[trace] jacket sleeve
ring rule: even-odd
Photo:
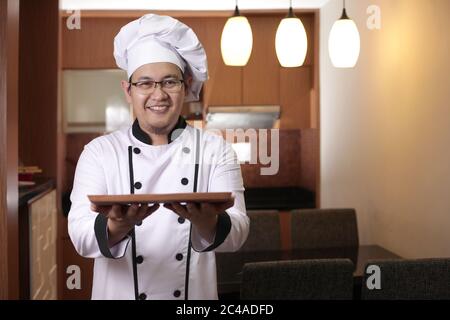
[[[247,238],[249,230],[249,219],[246,213],[243,182],[240,165],[236,155],[230,144],[223,142],[216,158],[213,162],[208,191],[211,192],[232,192],[235,199],[234,205],[219,216],[214,243],[208,245],[200,237],[193,228],[192,238],[193,248],[197,251],[207,251],[228,252],[237,251],[243,244]]]
[[[72,205],[68,217],[68,229],[69,235],[76,250],[81,256],[92,258],[106,257],[111,258],[119,258],[124,255],[129,242],[131,238],[128,236],[112,248],[109,249],[107,245],[107,218],[95,212],[91,211],[88,195],[95,195],[108,194],[104,169],[102,165],[103,161],[103,154],[101,144],[94,140],[86,146],[81,154],[77,164],[71,196]]]

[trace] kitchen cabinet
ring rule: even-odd
[[[53,189],[41,197],[30,204],[29,216],[30,222],[30,299],[35,300],[57,300],[57,246],[56,242],[57,236],[57,217],[56,190]]]
[[[20,296],[21,299],[41,300],[56,300],[58,295],[57,284],[58,271],[57,266],[57,210],[56,191],[52,180],[42,179],[33,186],[20,189],[19,196],[19,231],[20,233],[19,248]]]

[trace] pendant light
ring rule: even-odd
[[[343,0],[343,12],[341,18],[334,23],[329,36],[329,55],[333,65],[338,68],[353,68],[356,64],[358,60],[360,51],[360,37],[358,29],[354,21],[349,18],[346,12],[345,5],[345,0]]]
[[[305,61],[308,45],[307,35],[303,24],[300,19],[295,16],[292,9],[292,0],[290,0],[290,5],[288,14],[280,23],[276,33],[275,44],[277,57],[281,66],[284,67],[301,67]]]
[[[221,37],[221,52],[224,63],[229,66],[245,66],[250,58],[253,44],[253,39],[251,27],[246,17],[240,15],[240,14],[236,0],[236,5],[234,15],[228,19],[224,27]]]

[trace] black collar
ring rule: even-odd
[[[144,131],[143,131],[139,125],[137,118],[136,118],[132,126],[132,133],[135,138],[142,142],[146,144],[152,145],[152,142],[150,136]],[[181,116],[179,116],[178,122],[168,135],[168,143],[170,143],[180,136],[183,131],[186,127],[187,125],[185,119]],[[182,129],[183,130],[178,130],[178,129]]]

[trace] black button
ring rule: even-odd
[[[183,147],[182,151],[185,153],[190,153],[190,148],[186,147]]]
[[[183,178],[182,177],[181,182],[183,185],[187,185],[189,181],[187,178]]]
[[[142,221],[140,221],[136,223],[136,226],[141,226],[142,225]]]
[[[139,296],[139,300],[146,300],[147,296],[145,293],[141,293]]]
[[[136,257],[136,262],[137,264],[141,264],[143,261],[144,260],[142,256],[140,256],[140,255]]]
[[[179,253],[177,255],[176,253],[176,258],[179,262],[180,261],[183,259],[183,254]]]
[[[143,185],[139,182],[136,182],[134,185],[134,186],[136,189],[140,189],[142,186]]]
[[[134,153],[136,154],[140,154],[141,150],[140,149],[136,147],[136,148],[133,149]]]
[[[178,217],[178,221],[181,225],[182,224],[185,222],[185,218],[181,217]]]
[[[176,296],[177,298],[180,297],[181,293],[180,290],[175,290],[173,294],[175,298]]]

